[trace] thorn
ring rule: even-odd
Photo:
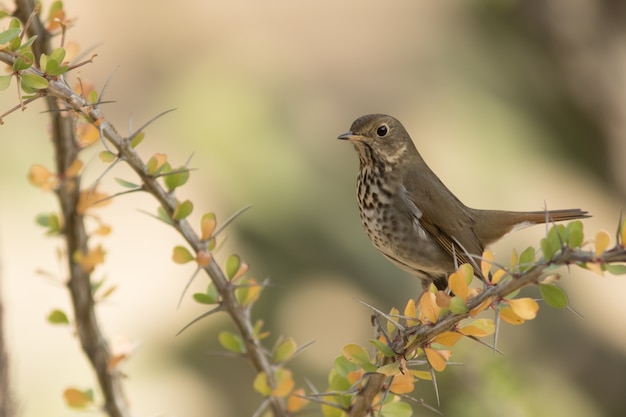
[[[358,302],[364,305],[385,318],[387,320],[393,324],[401,331],[406,331],[406,328],[396,321],[390,316],[389,315],[384,313],[380,310],[372,305],[358,298],[354,297],[353,299]]]
[[[129,137],[125,140],[130,141],[138,134],[142,131],[148,126],[155,121],[161,117],[167,114],[176,110],[177,109],[173,108],[164,111],[160,113],[153,117],[149,120],[143,125],[129,136]]]
[[[176,332],[176,336],[178,336],[188,328],[192,325],[200,320],[213,314],[219,312],[223,310],[223,306],[221,303],[220,305],[212,310],[211,310],[207,312],[203,313],[195,318],[190,322],[183,327],[177,334]]]
[[[240,209],[229,217],[207,240],[213,239],[232,222],[238,217],[246,211],[252,207],[252,205],[248,205]]]
[[[184,296],[191,284],[199,272],[199,271],[203,269],[199,266],[198,266],[188,281],[183,290],[181,294],[176,308],[179,309],[182,302]]]

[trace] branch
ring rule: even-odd
[[[78,156],[79,151],[78,142],[75,136],[74,117],[61,110],[54,96],[48,95],[46,99],[52,126],[52,139],[55,155],[56,173],[61,180],[56,192],[64,222],[64,236],[66,245],[69,274],[68,286],[73,307],[76,330],[81,346],[96,374],[104,400],[104,409],[110,417],[125,417],[130,415],[122,386],[122,374],[114,367],[110,367],[111,353],[109,345],[100,329],[95,310],[95,302],[93,297],[90,272],[85,271],[81,266],[74,262],[73,257],[74,253],[88,253],[88,238],[82,216],[76,210],[80,192],[80,176],[69,176],[64,175]],[[50,35],[45,29],[39,18],[34,18],[28,28],[29,34],[38,36],[32,47],[33,52],[37,58],[43,53],[49,54],[52,49],[50,43]],[[16,0],[17,9],[15,14],[24,24],[34,10],[35,5],[33,0]]]
[[[185,219],[177,220],[172,217],[177,205],[176,198],[159,184],[157,176],[149,174],[146,165],[131,144],[130,138],[125,138],[118,134],[114,126],[106,120],[98,105],[91,103],[71,89],[62,77],[46,77],[49,83],[48,88],[40,90],[50,104],[60,99],[71,110],[80,115],[98,128],[104,138],[115,147],[121,157],[140,178],[143,183],[143,189],[151,194],[155,198],[171,219],[171,224],[181,235],[196,253],[208,251],[206,242],[202,241]],[[211,255],[209,264],[203,268],[215,285],[222,299],[223,308],[234,322],[245,344],[246,354],[256,372],[266,374],[270,388],[275,386],[273,367],[266,356],[258,338],[255,334],[250,315],[250,310],[241,306],[238,302],[235,295],[236,286],[229,282],[222,270]],[[72,244],[71,251],[86,248],[86,238],[82,225],[76,224],[70,219],[81,219],[71,208],[78,194],[65,195],[73,189],[76,193],[79,185],[76,179],[69,179],[61,186],[59,195],[67,213],[68,225],[68,244]],[[86,310],[93,311],[93,301],[88,293],[81,293],[77,287],[78,283],[88,279],[70,259],[72,271],[78,278],[70,279],[70,287],[76,308],[82,312]],[[87,318],[81,318],[81,322],[88,320],[90,335],[99,347],[96,351],[89,351],[88,356],[92,357],[99,356],[98,351],[109,353],[102,336],[95,332],[97,327],[94,316]],[[59,144],[60,161],[66,169],[76,152],[75,142],[68,141]],[[275,416],[284,416],[289,415],[281,398],[270,396],[270,405]],[[55,126],[55,136],[72,133],[74,129],[60,122],[68,120],[60,117],[60,112],[50,112],[56,120],[61,119]],[[10,54],[0,52],[0,60],[12,66],[14,58]],[[44,73],[32,67],[21,73],[30,73],[45,77]]]
[[[565,248],[549,261],[541,260],[524,273],[515,275],[511,278],[497,285],[489,286],[477,296],[467,300],[467,313],[460,314],[448,313],[432,324],[421,324],[399,331],[395,338],[390,344],[391,349],[399,356],[403,356],[426,344],[436,336],[449,331],[453,331],[460,322],[470,316],[470,311],[488,300],[498,301],[520,288],[536,284],[547,269],[556,266],[593,263],[598,264],[621,263],[626,262],[626,248],[618,243],[615,247],[599,255],[593,252],[576,249]],[[357,393],[356,397],[349,410],[349,417],[361,417],[366,416],[371,412],[376,396],[384,392],[387,376],[379,373],[373,373],[368,379],[363,388]],[[387,365],[396,359],[392,357],[386,357],[379,366]],[[407,343],[410,338],[411,342]]]

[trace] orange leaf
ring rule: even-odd
[[[414,390],[414,381],[415,379],[413,375],[407,372],[403,374],[400,373],[394,376],[391,384],[390,391],[395,394],[408,394]]]
[[[491,278],[491,283],[496,284],[506,275],[507,271],[503,269],[497,269],[493,274]]]
[[[517,316],[525,320],[531,320],[535,318],[539,307],[538,303],[534,300],[530,298],[521,298],[517,299],[505,300],[513,310]]]
[[[626,218],[622,223],[620,229],[620,240],[622,247],[626,247]]]
[[[359,381],[362,377],[364,373],[364,369],[360,368],[358,370],[349,372],[347,375],[347,380],[350,384],[354,384]]]
[[[439,306],[437,306],[435,299],[435,295],[431,292],[424,292],[420,298],[420,308],[423,318],[426,322],[435,323],[440,315],[441,310]]]
[[[596,234],[595,239],[595,251],[597,256],[599,256],[606,250],[609,245],[610,241],[610,237],[608,233],[605,231],[601,231]]]
[[[104,262],[104,258],[105,252],[100,245],[95,248],[90,250],[86,255],[81,252],[75,252],[73,258],[74,262],[78,264],[85,273],[90,273],[94,270],[96,266]]]
[[[483,277],[487,277],[490,270],[492,266],[494,258],[494,254],[491,250],[487,249],[483,253],[481,261],[481,270]]]
[[[493,297],[489,297],[482,302],[477,306],[470,311],[470,317],[474,317],[489,307],[493,301]]]
[[[515,313],[511,307],[507,306],[504,306],[499,309],[499,314],[501,319],[510,324],[517,325],[523,324],[525,320],[521,318],[516,314]]]
[[[100,133],[98,129],[94,125],[85,123],[77,126],[76,131],[77,129],[78,144],[80,148],[84,148],[89,146],[99,141],[100,137]]]
[[[589,263],[589,262],[585,264],[585,267],[596,274],[600,276],[604,276],[604,270],[603,270],[601,265],[597,263]]]
[[[300,410],[309,403],[309,400],[301,397],[305,395],[304,389],[298,388],[292,392],[292,394],[288,397],[287,404],[287,410],[290,414],[296,412]]]
[[[32,165],[28,173],[28,181],[33,185],[47,192],[57,186],[57,181],[56,176],[52,173],[45,167],[39,164],[34,164],[36,165]]]
[[[82,161],[78,159],[75,159],[70,165],[65,172],[64,176],[67,178],[73,178],[78,176],[83,166],[84,165]]]
[[[438,343],[442,345],[450,347],[454,345],[462,336],[462,335],[456,332],[452,332],[448,331],[449,332],[444,332],[436,336],[432,339],[431,343]]]
[[[439,372],[443,371],[445,369],[447,361],[451,355],[451,352],[446,350],[437,350],[429,348],[424,348],[425,353],[428,361],[432,368]]]
[[[66,388],[63,393],[63,397],[67,405],[74,408],[85,408],[93,403],[93,399],[91,396],[89,391],[82,391],[78,389],[74,388]]]
[[[495,324],[493,320],[489,319],[478,319],[459,330],[463,335],[479,337],[483,337],[492,334],[495,330]]]
[[[460,267],[459,270],[451,274],[448,281],[448,285],[451,290],[455,295],[459,297],[465,301],[467,298],[469,289],[468,288],[465,276],[461,271]]]
[[[208,266],[212,258],[210,252],[202,250],[196,253],[196,262],[200,267],[204,267]]]
[[[291,393],[295,384],[294,380],[293,380],[291,371],[283,368],[279,368],[276,372],[275,376],[276,378],[276,387],[272,391],[272,395],[280,398],[285,397]]]
[[[106,199],[108,196],[108,194],[98,192],[95,188],[81,191],[77,205],[76,210],[78,214],[82,215],[86,213],[88,209],[92,208],[105,206],[111,203],[111,199]]]
[[[443,309],[449,309],[450,303],[452,297],[444,291],[439,290],[435,295],[436,303],[437,305]]]

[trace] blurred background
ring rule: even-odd
[[[584,223],[590,239],[601,228],[613,235],[626,198],[626,2],[610,0],[498,1],[494,0],[418,2],[412,1],[199,1],[181,0],[175,3],[65,0],[67,15],[76,19],[67,37],[98,58],[78,71],[80,78],[100,89],[110,75],[104,111],[120,132],[135,128],[166,108],[178,109],[148,127],[141,154],[166,153],[173,166],[183,165],[193,154],[191,180],[178,196],[194,200],[194,225],[205,211],[214,211],[220,221],[247,204],[254,205],[227,230],[227,240],[217,257],[237,252],[251,265],[250,275],[273,282],[253,311],[271,331],[270,345],[279,335],[292,336],[299,344],[316,341],[291,363],[299,386],[305,386],[305,378],[323,392],[333,359],[347,342],[364,344],[373,335],[368,310],[354,299],[358,298],[386,310],[420,294],[420,284],[378,255],[361,229],[355,198],[357,158],[350,144],[334,140],[361,114],[381,112],[400,118],[428,164],[463,202],[473,207],[530,210],[582,207],[595,216]],[[102,325],[111,340],[129,340],[140,347],[124,366],[132,409],[137,416],[251,416],[262,399],[250,388],[254,374],[247,363],[209,354],[219,349],[216,334],[231,327],[225,316],[209,317],[177,337],[176,332],[205,309],[191,300],[190,294],[206,288],[206,277],[198,277],[178,310],[175,305],[194,267],[174,265],[170,259],[172,247],[183,242],[172,230],[139,211],[155,212],[156,204],[148,195],[128,195],[97,212],[114,231],[102,241],[108,261],[95,272],[119,289],[98,309]],[[572,268],[561,280],[578,314],[543,306],[537,319],[519,328],[504,324],[497,344],[504,357],[468,340],[457,344],[452,360],[464,363],[438,375],[442,412],[447,416],[621,416],[626,406],[626,334],[625,277],[600,277]],[[95,380],[71,331],[47,324],[45,318],[55,307],[71,312],[63,286],[64,268],[55,255],[61,241],[47,238],[34,221],[38,213],[56,211],[54,196],[29,186],[25,176],[34,162],[53,167],[43,103],[33,103],[26,112],[11,113],[0,130],[6,151],[0,156],[0,257],[12,380],[22,416],[75,415],[62,402],[65,387],[95,388]],[[511,249],[537,245],[546,229],[537,227],[514,234],[495,246],[496,259],[508,264]],[[85,151],[87,184],[95,180],[106,166],[97,159],[98,146]],[[103,191],[120,191],[113,178],[136,179],[121,165],[103,181]],[[415,396],[436,404],[431,384],[419,382]],[[3,112],[18,102],[12,87],[0,96]],[[416,415],[435,415],[419,409]]]

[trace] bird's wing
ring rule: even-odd
[[[402,198],[407,200],[408,204],[419,223],[450,256],[456,259],[458,265],[465,263],[472,265],[479,265],[478,259],[467,255],[481,256],[484,249],[475,230],[476,222],[465,205],[456,198],[434,174],[417,177],[418,173],[414,172],[408,174],[405,179],[405,191]],[[476,273],[480,275],[480,268],[475,268]],[[426,178],[434,178],[431,183]]]

